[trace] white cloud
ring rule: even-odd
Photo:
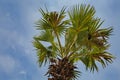
[[[24,58],[22,59],[26,58],[30,61],[29,62],[33,63],[34,66],[34,63],[37,67],[36,61],[36,57],[37,58],[33,52],[32,44],[31,39],[27,36],[25,36],[21,34],[20,33],[13,30],[14,31],[12,31],[8,29],[2,29],[1,27],[0,31],[1,35],[0,33],[1,38],[0,41],[3,41],[1,42],[0,43],[3,44],[4,45],[3,48],[2,52],[1,50],[0,53],[4,52],[4,50],[8,50],[9,51],[5,51],[7,52],[6,55],[0,54],[0,71],[7,73],[8,75],[13,72],[13,73],[19,70],[16,70],[23,67],[25,66],[20,64],[25,63],[16,58],[19,56],[24,55]],[[18,73],[23,75],[27,74],[27,72],[23,70],[22,70],[19,72]],[[15,54],[15,56],[11,55],[10,57],[11,52],[13,54]],[[12,49],[10,51],[10,53],[8,48]],[[22,53],[19,52],[20,49]],[[0,46],[2,49],[2,45]],[[12,34],[9,36],[7,35]],[[5,41],[5,46],[4,44]]]
[[[44,1],[40,0],[40,2],[37,0],[37,1],[32,0],[28,1],[29,0],[21,1],[17,0],[15,1],[13,0],[12,2],[10,1],[7,3],[14,4],[12,3],[16,4],[17,3],[20,9],[20,13],[19,13],[21,17],[22,24],[27,24],[27,26],[25,25],[26,28],[24,29],[28,29],[29,33],[27,36],[19,34],[21,33],[19,32],[2,29],[0,29],[0,36],[4,36],[4,40],[5,38],[7,41],[7,45],[11,45],[12,49],[15,50],[16,50],[15,44],[16,45],[22,47],[23,52],[25,52],[26,58],[27,58],[33,63],[37,65],[35,66],[39,66],[36,64],[36,55],[33,51],[32,44],[31,45],[32,39],[33,33],[34,35],[36,31],[33,30],[36,28],[32,26],[34,26],[34,22],[39,19],[40,15],[37,9],[39,9],[38,5],[39,7],[39,4],[41,8],[41,4],[43,5],[43,3],[39,3],[41,2],[48,3],[49,3],[49,5],[45,5],[51,10],[58,10],[62,8],[65,4],[68,7],[76,4],[85,3],[89,3],[94,5],[97,11],[97,15],[95,16],[99,16],[102,17],[103,21],[105,19],[106,21],[105,21],[106,25],[110,25],[113,24],[120,25],[115,23],[119,23],[119,16],[114,15],[110,6],[111,5],[113,0],[99,0],[95,1],[85,0],[60,0],[54,1],[56,0],[50,1],[46,0]],[[0,55],[0,69],[1,69],[8,73],[13,71],[15,67],[16,62],[15,61],[13,58],[7,55]],[[105,74],[106,73],[101,71],[107,71],[106,72],[110,70],[108,69],[103,70],[99,69],[101,70],[100,72],[95,75],[96,74],[90,74],[87,72],[83,72],[82,77],[79,79],[88,80],[88,79],[90,80],[94,79],[99,80],[105,80],[105,78],[103,77]],[[7,13],[4,14],[6,14],[5,18],[3,13],[0,20],[0,21],[5,22],[2,24],[5,24],[8,26],[12,27],[12,25],[16,25],[17,24],[13,22],[11,18],[10,19],[11,14]],[[119,63],[118,65],[119,61],[118,59],[116,63],[115,61],[115,64],[109,65],[110,66],[119,71],[120,71],[119,66],[120,66]],[[27,72],[23,70],[22,70],[18,73],[23,74],[27,74]],[[6,24],[8,21],[11,24]],[[40,79],[42,77],[43,75],[40,75]],[[39,78],[35,79],[37,80]],[[22,54],[17,54],[20,55]],[[42,69],[44,70],[43,67]],[[38,74],[37,77],[39,76]],[[11,35],[8,35],[9,34]],[[113,71],[114,73],[114,70]],[[107,23],[106,22],[107,21]]]
[[[103,20],[105,20],[105,27],[107,27],[109,25],[113,25],[117,22],[118,23],[119,21],[118,17],[120,17],[113,14],[114,13],[112,9],[110,7],[113,1],[114,0],[101,0],[95,1],[85,0],[87,1],[83,0],[63,0],[65,1],[61,0],[58,0],[56,4],[59,4],[56,6],[57,5],[51,6],[48,5],[47,7],[51,10],[57,10],[62,9],[60,8],[64,6],[64,5],[68,7],[76,4],[85,3],[89,3],[93,5],[93,7],[94,5],[97,12],[96,12],[97,14],[95,15],[99,17]],[[110,72],[110,67],[106,68],[108,69],[102,69],[100,66],[100,70],[99,73],[95,72],[95,74],[90,73],[92,74],[88,73],[90,72],[83,72],[82,77],[78,80],[82,79],[85,80],[89,80],[87,79],[91,80],[93,79],[95,80],[99,80],[104,79],[102,80],[109,79],[106,77],[110,77],[105,75],[107,74],[105,73]],[[31,17],[33,22],[34,21],[38,19],[38,14],[36,13],[33,11],[33,14],[31,14],[32,10],[31,11],[28,17],[29,21],[30,19]],[[107,65],[113,67],[113,73],[116,68],[119,72],[120,71],[119,64],[118,66],[118,62],[118,61],[114,63],[116,64]],[[33,19],[32,17],[29,16],[32,16],[33,15],[34,15]],[[37,14],[35,18],[35,15],[34,14]],[[118,25],[119,25],[119,24],[115,24]],[[83,69],[82,67],[81,69]]]
[[[24,70],[22,70],[18,73],[25,75],[28,73]]]
[[[7,55],[1,55],[0,53],[0,69],[4,71],[3,72],[7,73],[11,73],[15,68],[16,63],[14,59],[11,57]]]

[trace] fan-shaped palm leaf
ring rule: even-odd
[[[66,19],[65,16],[65,8],[61,8],[63,9],[59,12],[54,11],[52,12],[47,11],[49,10],[44,11],[43,9],[40,9],[40,11],[42,15],[42,17],[36,24],[37,29],[40,30],[40,34],[39,36],[35,36],[34,39],[33,44],[37,51],[38,57],[38,61],[40,65],[49,61],[50,61],[50,65],[49,67],[48,74],[52,77],[47,79],[50,80],[73,80],[77,78],[77,74],[79,74],[79,71],[75,70],[74,63],[80,61],[85,65],[87,70],[89,69],[94,72],[95,70],[98,71],[98,63],[100,63],[103,67],[103,68],[107,66],[108,63],[111,63],[114,58],[107,50],[109,47],[108,41],[107,40],[111,34],[112,30],[114,30],[110,27],[111,28],[103,28],[105,29],[100,28],[102,25],[104,21],[101,21],[101,19],[95,17],[95,12],[96,12],[93,6],[87,5],[82,5],[77,5],[73,7],[68,10],[68,15],[69,19]],[[65,42],[66,43],[64,43],[59,39],[64,38]],[[44,41],[45,42],[49,43],[49,45],[43,45]],[[61,45],[64,44],[66,45]],[[61,36],[62,34],[62,38]],[[67,68],[68,66],[68,70]]]

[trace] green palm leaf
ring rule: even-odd
[[[63,20],[65,17],[65,7],[63,7],[61,11],[59,12],[61,13],[55,12],[50,12],[46,11],[46,12],[42,9],[38,10],[41,12],[43,18],[41,18],[36,24],[38,25],[36,27],[41,30],[51,29],[53,32],[57,32],[59,34],[63,33],[65,30],[67,26],[66,24],[68,24],[68,20]]]
[[[45,30],[47,31],[41,31],[41,32],[40,36],[36,36],[33,38],[36,38],[38,40],[47,42],[51,42],[51,44],[54,40],[54,38],[51,31],[49,30]],[[51,37],[50,38],[50,36],[51,36]]]
[[[112,54],[110,54],[107,50],[109,47],[110,46],[108,40],[113,30],[114,29],[110,27],[108,28],[101,28],[102,25],[104,21],[103,22],[100,18],[96,18],[95,16],[95,12],[96,12],[93,6],[87,5],[81,4],[83,5],[78,5],[74,6],[68,10],[68,18],[66,18],[66,14],[65,7],[62,8],[60,12],[55,12],[57,11],[49,12],[46,8],[46,11],[40,8],[40,10],[39,10],[42,16],[42,17],[36,24],[37,29],[40,30],[40,34],[39,35],[34,37],[34,39],[33,44],[36,49],[38,58],[38,63],[39,61],[40,67],[44,63],[50,62],[50,64],[48,72],[51,76],[50,77],[52,78],[47,78],[50,80],[55,79],[55,80],[59,79],[62,80],[66,79],[75,80],[78,76],[81,73],[75,69],[77,68],[75,66],[74,68],[74,63],[81,61],[86,67],[86,69],[92,71],[92,72],[97,71],[98,71],[98,66],[99,62],[101,64],[103,68],[107,66],[109,64],[107,63],[112,63],[114,58]],[[66,66],[70,68],[66,70]],[[44,45],[44,43],[47,43],[47,45]],[[68,74],[72,72],[72,76],[71,74]],[[65,39],[60,39],[63,38]],[[65,71],[67,70],[68,72]]]
[[[75,6],[68,11],[69,16],[72,24],[73,26],[74,27],[75,27],[80,30],[86,28],[89,24],[89,20],[90,22],[92,18],[93,19],[95,11],[94,7],[92,5],[92,8],[89,4],[88,6],[86,5],[80,5],[82,6],[78,5],[76,6]]]
[[[45,63],[49,61],[51,60],[49,59],[56,57],[56,53],[54,53],[58,51],[57,50],[56,46],[51,46],[45,47],[40,41],[39,42],[37,38],[33,38],[35,39],[33,42],[33,44],[37,51],[38,61],[40,66],[42,66],[43,63],[47,64]]]

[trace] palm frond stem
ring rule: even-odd
[[[79,45],[76,49],[67,56],[69,58],[70,57],[77,51],[81,48],[81,45]]]
[[[62,47],[59,36],[58,35],[56,31],[56,30],[53,31],[55,32],[58,42],[58,43],[60,47],[60,53],[63,58],[62,50]]]
[[[77,33],[73,39],[73,41],[71,41],[71,42],[68,46],[66,50],[68,51],[66,51],[67,55],[66,56],[70,55],[68,54],[70,50],[73,46],[77,39]]]

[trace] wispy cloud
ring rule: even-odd
[[[28,73],[24,70],[22,70],[18,73],[25,75]]]
[[[8,74],[14,71],[15,67],[16,67],[16,63],[14,59],[11,57],[7,55],[1,55],[0,53],[0,70],[1,70],[6,73]]]
[[[97,12],[96,16],[98,16],[105,20],[105,25],[103,26],[107,26],[111,25],[114,26],[115,24],[115,37],[114,37],[111,39],[110,39],[112,46],[110,51],[116,54],[118,58],[114,61],[114,63],[109,66],[111,67],[109,67],[104,70],[100,68],[100,72],[99,73],[91,74],[87,72],[82,68],[85,66],[80,67],[83,71],[83,75],[79,78],[83,80],[93,79],[100,80],[104,80],[106,79],[113,80],[106,77],[110,77],[110,78],[112,77],[105,74],[110,73],[112,73],[120,74],[119,61],[118,57],[119,58],[120,57],[119,52],[119,43],[118,43],[120,39],[119,36],[119,19],[120,15],[119,5],[118,5],[120,2],[119,0],[112,1],[114,0],[99,0],[95,1],[85,0],[51,0],[53,1],[45,0],[20,0],[11,0],[5,1],[7,0],[1,0],[0,3],[1,4],[0,7],[0,70],[4,71],[6,73],[11,73],[16,67],[16,63],[20,65],[23,69],[23,70],[17,72],[20,74],[28,74],[28,72],[24,70],[26,67],[24,64],[28,65],[26,64],[24,60],[25,57],[31,64],[32,65],[28,67],[34,70],[30,70],[33,71],[38,70],[38,72],[34,75],[35,74],[31,72],[30,76],[32,76],[32,79],[35,80],[44,79],[45,78],[43,74],[44,74],[46,68],[42,67],[41,69],[38,69],[37,60],[36,61],[37,58],[34,49],[32,45],[32,36],[38,33],[35,30],[35,21],[36,21],[40,18],[40,14],[38,10],[41,7],[45,7],[44,4],[50,11],[53,10],[60,10],[63,6],[67,6],[68,7],[77,4],[86,3],[88,4],[89,3],[95,6]],[[17,61],[18,56],[19,57],[22,56],[21,60]],[[34,69],[30,67],[34,65],[35,65]],[[117,80],[119,80],[120,79],[117,75]],[[19,64],[21,63],[24,63],[23,65]],[[22,54],[23,55],[25,56],[23,58]],[[109,70],[112,69],[111,71]],[[8,80],[10,79],[5,79]],[[14,53],[14,57],[13,55]]]

